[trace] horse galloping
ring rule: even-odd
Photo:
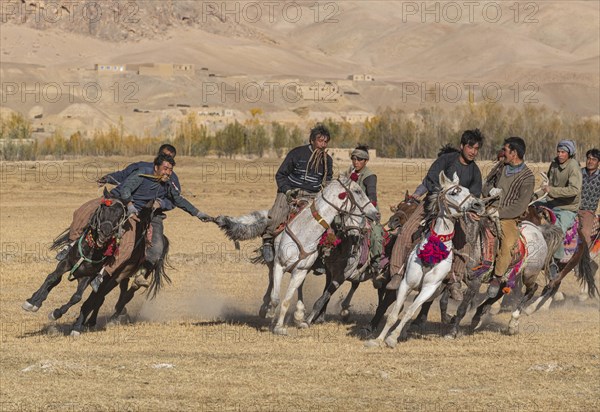
[[[387,317],[385,327],[377,338],[366,342],[367,347],[379,346],[384,341],[390,347],[396,347],[400,333],[405,338],[405,327],[422,304],[430,299],[439,288],[451,269],[453,254],[451,243],[454,232],[455,219],[470,210],[481,214],[484,209],[483,203],[472,195],[468,189],[460,186],[458,177],[455,173],[451,181],[442,171],[440,177],[441,191],[428,197],[426,207],[428,219],[431,223],[427,238],[420,241],[410,254],[406,263],[405,275],[397,292],[397,297],[394,305]],[[391,334],[387,337],[388,333],[396,323],[404,303],[410,292],[417,289],[421,290],[413,302],[406,311],[397,328],[393,329]]]

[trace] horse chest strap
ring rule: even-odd
[[[318,212],[315,207],[315,203],[313,202],[310,207],[311,213],[313,217],[321,226],[327,230],[330,226],[322,217]]]

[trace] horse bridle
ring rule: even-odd
[[[467,201],[472,198],[477,199],[473,194],[469,193],[470,194],[458,204],[451,202],[446,198],[445,194],[452,189],[457,188],[461,189],[460,184],[455,184],[440,192],[437,200],[438,202],[438,207],[441,212],[442,208],[439,207],[440,203],[446,210],[450,211],[450,207],[455,208],[460,213],[451,213],[447,216],[455,218],[460,217],[467,212],[460,212],[463,205]]]
[[[126,207],[120,200],[116,199],[111,199],[111,206],[116,203],[120,205],[123,211],[123,217],[119,221],[115,227],[110,220],[99,222],[101,207],[97,208],[95,212],[90,221],[90,228],[96,231],[98,231],[102,225],[108,224],[111,226],[110,233],[113,234],[118,231],[117,237],[121,238],[124,231],[123,225],[127,220],[127,211]]]

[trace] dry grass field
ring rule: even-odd
[[[268,321],[258,318],[258,310],[267,282],[265,268],[252,265],[248,259],[259,242],[246,242],[238,252],[215,225],[197,220],[180,211],[170,212],[164,228],[171,242],[172,282],[153,302],[138,295],[129,307],[134,323],[105,328],[105,320],[114,305],[114,295],[102,309],[98,328],[75,339],[67,335],[80,306],[73,308],[52,330],[46,314],[68,300],[75,286],[64,279],[37,313],[26,313],[20,307],[55,266],[54,253],[48,251],[48,243],[69,224],[73,209],[100,193],[93,180],[136,159],[112,158],[108,159],[78,159],[62,162],[2,163],[0,186],[1,263],[0,283],[1,368],[0,407],[1,411],[199,411],[344,411],[357,410],[460,411],[501,410],[587,411],[600,410],[600,324],[598,300],[578,302],[578,286],[571,276],[564,285],[565,301],[521,321],[521,334],[510,337],[503,332],[510,316],[504,312],[489,319],[481,331],[450,342],[439,335],[444,331],[436,304],[428,326],[394,349],[364,349],[360,330],[374,311],[377,296],[369,283],[358,289],[350,323],[342,323],[339,317],[339,296],[330,306],[328,323],[301,330],[289,327],[290,337],[274,336],[268,330]],[[176,168],[188,199],[207,213],[237,215],[271,206],[275,193],[274,173],[278,160],[245,161],[181,158]],[[385,220],[389,216],[388,205],[399,202],[405,190],[413,190],[430,163],[426,161],[377,161],[370,166],[379,174],[379,193]],[[307,279],[307,306],[312,305],[325,279],[312,276]],[[340,169],[347,166],[346,160],[335,162]]]

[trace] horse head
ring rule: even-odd
[[[442,170],[439,177],[441,189],[437,199],[440,212],[445,210],[452,216],[457,217],[466,212],[473,212],[479,214],[483,214],[485,211],[485,206],[484,202],[473,196],[467,188],[460,186],[458,177],[456,173],[453,174],[453,178],[449,179]]]
[[[391,207],[390,209],[393,213],[388,222],[387,225],[390,231],[402,227],[415,210],[420,203],[419,200],[409,195],[407,190],[405,194],[405,199],[396,206]]]
[[[365,217],[373,221],[377,221],[380,217],[378,211],[357,182],[353,178],[342,175],[328,185],[323,191],[323,198],[331,205],[342,215],[349,215],[360,218]]]
[[[91,218],[91,229],[96,232],[96,243],[99,248],[103,246],[115,235],[126,219],[127,215],[126,207],[122,201],[116,198],[111,198],[109,193],[105,187],[103,198],[99,207]]]

